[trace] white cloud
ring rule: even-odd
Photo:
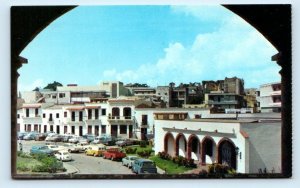
[[[198,34],[193,43],[189,46],[185,46],[179,42],[171,43],[168,47],[164,49],[165,55],[152,64],[147,64],[141,65],[135,69],[117,72],[115,69],[103,71],[104,78],[121,80],[126,83],[131,82],[144,82],[154,86],[167,84],[172,81],[176,83],[185,82],[198,82],[209,79],[210,80],[223,79],[226,77],[237,76],[244,79],[247,87],[257,87],[261,84],[268,82],[278,81],[280,78],[278,72],[280,68],[275,62],[271,62],[271,56],[277,53],[276,49],[259,33],[242,19],[232,14],[225,14],[218,29],[213,32]],[[217,10],[215,15],[212,13],[207,15],[208,10],[197,7],[174,7],[172,10],[186,14],[190,14],[199,18],[203,16],[208,20],[215,20],[219,15]]]

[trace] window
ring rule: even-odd
[[[39,116],[38,115],[38,108],[35,108],[35,117]]]
[[[99,119],[99,110],[97,109],[95,109],[95,119]]]
[[[17,114],[17,118],[19,119],[20,118],[20,114]]]
[[[59,93],[59,98],[65,98],[65,93]]]
[[[67,117],[67,112],[64,112],[64,117]]]
[[[147,125],[148,124],[147,119],[148,121],[147,116],[148,115],[142,115],[142,125]]]
[[[29,117],[29,109],[26,109],[26,117]]]
[[[83,119],[83,112],[81,110],[79,113],[79,121],[82,121]]]
[[[53,121],[52,114],[50,113],[49,121]]]
[[[71,121],[75,121],[75,112],[72,112],[72,114]]]
[[[59,113],[56,113],[56,118],[59,118]]]
[[[127,134],[127,125],[120,125],[120,134]]]
[[[92,110],[90,109],[88,109],[88,119],[92,119]]]
[[[52,99],[56,99],[56,95],[52,95]]]
[[[102,109],[101,112],[102,116],[105,116],[106,114],[106,109]]]
[[[54,132],[53,131],[53,125],[50,125],[50,131]]]
[[[106,125],[101,125],[101,134],[106,134]]]
[[[44,112],[43,114],[43,118],[46,118],[46,114]]]

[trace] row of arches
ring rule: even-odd
[[[125,119],[130,119],[132,115],[131,109],[130,107],[127,107],[123,108],[123,115]],[[120,108],[118,107],[113,107],[112,110],[112,115],[113,119],[115,116],[117,119],[121,116],[120,113]]]
[[[172,156],[181,156],[198,161],[202,164],[209,164],[216,163],[225,164],[235,169],[236,169],[237,158],[236,157],[236,152],[237,148],[231,139],[225,137],[220,140],[217,144],[212,137],[206,136],[201,140],[194,134],[190,135],[187,140],[184,134],[180,133],[175,137],[169,132],[164,135],[164,151]]]

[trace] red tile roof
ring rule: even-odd
[[[97,109],[101,107],[99,106],[86,106],[83,108],[88,109]]]
[[[249,138],[249,137],[248,133],[242,130],[240,130],[240,132],[244,138]]]
[[[39,108],[43,105],[41,104],[23,104],[23,106],[21,107],[26,108]]]
[[[83,110],[84,108],[84,106],[78,106],[76,107],[70,107],[65,110],[69,110],[72,111],[79,110]]]

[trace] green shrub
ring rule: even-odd
[[[25,152],[19,151],[18,150],[17,155],[18,157],[27,158],[31,158],[33,157],[29,154]]]
[[[145,148],[148,144],[148,142],[143,140],[144,141],[140,141],[140,147]]]
[[[136,152],[140,157],[147,158],[151,155],[152,150],[150,149],[145,149],[139,148]]]
[[[17,163],[17,170],[25,172],[23,171],[28,171],[31,169],[26,165],[28,164],[22,163]]]
[[[125,150],[126,154],[135,154],[137,150],[137,148],[133,147],[129,147],[125,148]]]
[[[57,161],[57,159],[53,157],[46,157],[48,158],[44,158],[40,161],[43,163],[43,167],[44,165],[47,169],[47,172],[54,173],[58,171],[58,170],[62,170],[63,168],[63,163],[59,161]]]
[[[41,153],[37,153],[39,154],[34,154],[32,155],[34,159],[39,160],[37,161],[41,161],[45,158],[48,158],[49,156],[47,154]]]
[[[226,165],[221,165],[223,164],[214,163],[216,164],[212,164],[208,166],[208,173],[213,174],[224,174],[235,173],[235,170]]]
[[[168,160],[170,160],[172,158],[168,153],[163,151],[164,152],[158,152],[158,156],[163,159]]]

